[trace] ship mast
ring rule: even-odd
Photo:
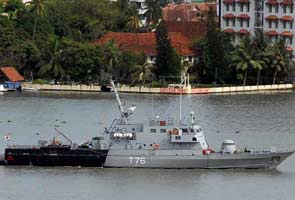
[[[118,92],[113,80],[111,78],[110,82],[112,86],[113,90],[115,94],[115,96],[119,109],[121,116],[121,118],[126,125],[128,120],[127,118],[128,116],[128,113],[125,112],[124,109],[124,108],[121,102]]]

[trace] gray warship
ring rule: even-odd
[[[233,140],[223,140],[220,150],[214,151],[207,142],[204,134],[193,112],[189,113],[189,120],[186,121],[182,120],[177,121],[172,118],[163,119],[157,116],[144,123],[134,123],[129,120],[129,116],[134,114],[136,107],[125,109],[121,102],[117,89],[113,81],[111,82],[121,116],[119,119],[114,119],[110,126],[102,131],[99,135],[80,145],[73,145],[69,137],[64,137],[72,144],[68,145],[64,145],[54,140],[49,143],[42,141],[38,145],[26,146],[13,145],[6,148],[3,163],[6,165],[31,165],[54,166],[58,165],[83,166],[91,166],[111,168],[164,168],[191,169],[195,168],[206,169],[249,168],[275,168],[295,151],[278,151],[274,148],[259,151],[254,149],[248,149],[238,150]]]
[[[104,149],[104,147],[108,147],[108,154],[103,167],[145,168],[203,168],[207,169],[212,168],[275,168],[284,160],[295,151],[277,151],[274,147],[269,150],[257,151],[254,149],[245,149],[241,151],[237,149],[233,140],[223,140],[220,151],[213,151],[208,144],[201,128],[196,119],[193,112],[190,113],[189,120],[186,122],[179,120],[177,123],[173,118],[161,119],[157,116],[146,123],[134,123],[129,121],[128,117],[134,113],[135,107],[129,108],[127,112],[122,105],[117,89],[113,81],[110,82],[113,88],[121,116],[121,118],[113,121],[109,128],[106,128],[99,141],[92,141],[92,145],[97,144],[92,147]]]

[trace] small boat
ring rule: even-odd
[[[41,89],[40,88],[28,87],[27,87],[21,87],[21,91],[30,92],[37,92]]]
[[[5,85],[0,85],[0,92],[7,92],[8,90],[3,86]]]

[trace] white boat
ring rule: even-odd
[[[22,87],[22,89],[21,87],[22,91],[34,92],[38,92],[39,90],[39,88],[29,87]]]
[[[0,85],[0,92],[7,92],[8,90],[3,86],[5,85]]]

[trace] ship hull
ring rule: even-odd
[[[174,168],[179,169],[184,168],[191,169],[195,168],[206,169],[217,169],[240,168],[251,168],[255,169],[260,168],[273,168],[277,167],[280,163],[294,152],[270,152],[248,153],[231,154],[213,153],[209,155],[192,155],[194,154],[187,155],[179,153],[178,155],[174,155],[165,153],[155,152],[137,152],[137,154],[132,153],[132,151],[114,151],[110,150],[109,154],[106,160],[105,167],[113,167],[136,168]]]
[[[26,166],[24,165],[41,166],[74,166],[97,167],[102,167],[105,162],[108,150],[100,150],[78,149],[73,149],[65,148],[67,149],[57,148],[31,149],[33,148],[19,149],[7,148],[5,151],[4,165],[21,165]]]

